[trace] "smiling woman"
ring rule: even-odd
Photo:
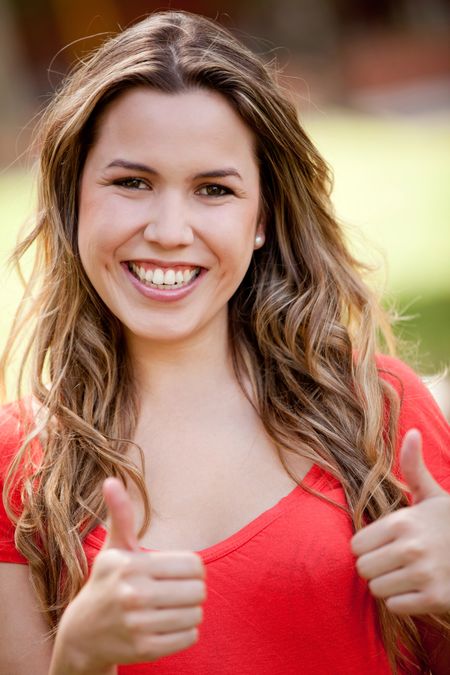
[[[223,97],[216,93],[198,89],[175,94],[138,87],[128,91],[111,103],[97,122],[92,150],[87,157],[81,180],[78,225],[78,245],[82,264],[93,287],[127,332],[129,351],[139,350],[136,337],[163,343],[211,338],[227,332],[227,304],[243,279],[255,248],[255,236],[263,234],[260,200],[259,174],[252,133]]]
[[[326,165],[299,124],[296,111],[277,81],[276,73],[216,23],[179,11],[153,15],[109,40],[75,69],[43,115],[38,142],[40,151],[39,202],[34,229],[14,253],[17,261],[34,243],[37,261],[23,301],[4,361],[26,325],[34,324],[27,352],[32,393],[1,410],[0,475],[3,485],[0,527],[0,672],[38,675],[238,674],[376,675],[448,672],[450,613],[450,436],[448,427],[420,380],[400,361],[377,352],[377,335],[392,345],[389,322],[360,276],[362,267],[348,251],[330,201],[330,178]]]

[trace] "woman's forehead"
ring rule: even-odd
[[[255,138],[252,132],[226,99],[219,93],[202,89],[194,89],[176,93],[168,93],[145,87],[136,87],[125,92],[112,102],[104,111],[98,121],[93,154],[102,156],[102,161],[131,153],[133,160],[153,158],[162,161],[166,157],[177,157],[180,164],[185,160],[191,163],[202,157],[210,163],[214,159],[228,164],[238,162],[244,170],[255,163]]]

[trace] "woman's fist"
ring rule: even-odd
[[[444,614],[450,610],[450,495],[436,482],[424,463],[421,450],[421,434],[416,430],[410,430],[406,435],[400,451],[400,468],[413,499],[413,504],[383,517],[359,531],[352,539],[352,549],[357,558],[356,566],[360,576],[368,580],[370,592],[377,597],[385,599],[388,609],[397,614],[419,615],[424,614]]]
[[[110,526],[104,547],[95,560],[89,580],[68,607],[61,620],[55,647],[60,643],[65,654],[70,655],[70,665],[74,673],[113,673],[115,664],[127,664],[153,661],[191,646],[198,640],[198,626],[203,619],[202,604],[206,597],[205,573],[201,557],[190,551],[144,552],[138,549],[132,502],[122,483],[118,479],[109,478],[104,482],[103,491],[109,514]]]

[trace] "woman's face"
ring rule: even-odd
[[[181,341],[211,329],[225,330],[227,320],[227,303],[238,287],[248,267],[255,245],[255,234],[263,234],[263,224],[259,218],[260,194],[259,176],[252,133],[220,94],[199,89],[172,95],[140,86],[124,93],[107,108],[100,120],[95,144],[88,154],[82,175],[79,208],[78,244],[82,263],[93,286],[104,302],[123,324],[128,339],[137,338],[158,342]]]

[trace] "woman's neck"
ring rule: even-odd
[[[237,385],[232,362],[228,331],[219,326],[218,327],[189,337],[189,339],[178,342],[155,343],[133,336],[127,341],[133,370],[136,377],[138,393],[142,405],[151,404],[153,408],[168,405],[181,405],[185,402],[196,400],[197,404],[206,396],[218,394],[218,389]]]

